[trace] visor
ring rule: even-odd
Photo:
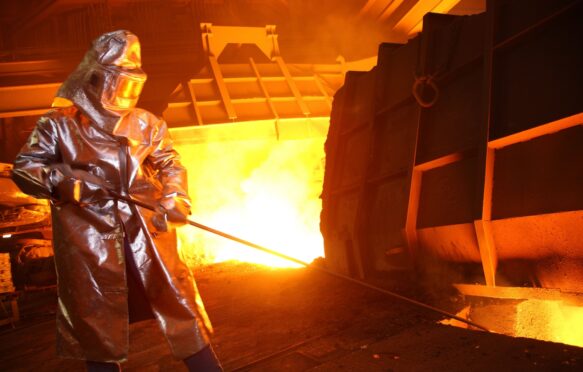
[[[104,87],[104,91],[102,95],[102,103],[105,108],[115,110],[125,110],[133,108],[136,106],[138,100],[146,79],[146,74],[140,70],[129,72],[121,70],[112,70],[108,69],[107,71],[109,79],[106,79],[108,86]]]

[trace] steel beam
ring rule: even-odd
[[[53,83],[49,84],[37,84],[18,86],[0,87],[0,118],[11,117],[39,115],[47,111],[50,107],[56,93],[61,84],[59,83]]]

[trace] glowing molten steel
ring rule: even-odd
[[[189,172],[189,191],[193,201],[193,212],[192,219],[241,238],[308,262],[323,255],[323,240],[319,230],[319,215],[321,208],[320,192],[322,188],[324,151],[323,147],[324,137],[298,140],[279,141],[271,139],[236,141],[218,141],[176,146]],[[182,253],[191,264],[205,264],[230,260],[256,263],[276,267],[297,267],[298,265],[197,229],[188,225],[179,229],[179,239]]]
[[[566,344],[576,346],[583,347],[583,306],[570,305],[560,300],[529,299],[523,301],[512,307],[512,311],[508,313],[508,307],[502,306],[498,308],[491,306],[483,309],[467,306],[455,315],[477,321],[489,327],[490,331],[516,337],[523,337]],[[453,319],[446,319],[439,322],[443,324],[468,329],[468,325]],[[512,318],[511,322],[505,321]]]
[[[555,342],[559,342],[576,346],[583,347],[583,307],[565,305],[560,301],[532,300],[527,300],[517,305],[515,329],[515,336],[520,337],[526,337]]]

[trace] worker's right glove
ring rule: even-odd
[[[190,212],[191,205],[188,199],[178,196],[168,196],[161,199],[156,209],[156,213],[152,218],[152,222],[155,228],[159,231],[166,232],[169,228],[169,224],[181,226],[186,223]]]
[[[52,164],[49,175],[49,179],[53,187],[53,197],[62,202],[83,203],[90,203],[109,197],[107,190],[108,186],[105,181],[94,175],[86,171],[78,169],[73,169],[67,164]]]

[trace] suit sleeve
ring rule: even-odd
[[[174,197],[182,199],[190,206],[190,200],[188,196],[187,176],[185,167],[181,164],[179,154],[174,150],[172,141],[165,121],[161,120],[159,123],[157,132],[154,137],[153,144],[153,150],[148,159],[152,167],[157,173],[157,177],[163,187],[163,198],[169,198]]]
[[[53,191],[53,187],[50,181],[51,165],[58,162],[60,158],[58,150],[58,139],[55,120],[47,116],[43,116],[38,121],[33,131],[15,159],[13,173],[12,177],[14,181],[23,192],[28,194],[37,198],[50,198]]]

